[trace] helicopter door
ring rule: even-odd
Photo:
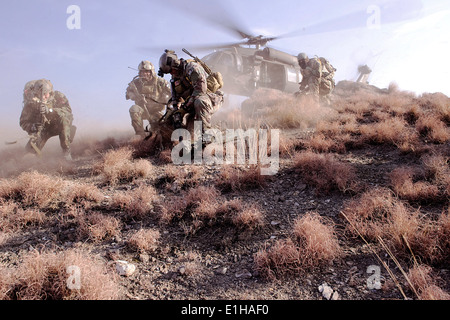
[[[263,87],[275,89],[280,90],[284,90],[286,83],[286,78],[287,78],[285,65],[274,63],[263,62],[261,66],[261,71],[260,86]]]

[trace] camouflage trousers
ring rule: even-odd
[[[133,105],[129,110],[131,121],[132,126],[135,130],[135,134],[138,135],[145,136],[146,132],[144,126],[144,120],[148,121],[151,127],[154,125],[151,125],[159,121],[162,115],[160,110],[156,110],[150,113],[147,108],[144,108],[138,105]]]
[[[222,106],[223,98],[211,93],[211,96],[204,94],[205,95],[200,95],[195,98],[194,104],[195,116],[196,120],[200,120],[202,123],[203,130],[211,128],[211,119],[213,114]]]
[[[35,135],[27,144],[25,148],[28,152],[37,153],[31,145],[32,141],[40,151],[42,149],[50,138],[55,136],[59,136],[60,144],[61,147],[65,153],[70,152],[70,145],[73,141],[76,131],[76,127],[72,125],[73,120],[73,116],[70,114],[63,117],[51,120],[50,123],[45,124],[41,131],[39,135]]]

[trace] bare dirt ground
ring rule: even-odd
[[[104,297],[123,300],[317,300],[326,299],[318,288],[326,282],[335,293],[334,299],[351,300],[418,299],[399,267],[377,241],[369,241],[369,245],[356,235],[349,233],[349,224],[342,214],[348,203],[368,191],[381,187],[392,189],[390,175],[397,167],[421,167],[424,155],[438,153],[448,158],[450,154],[448,139],[441,143],[427,141],[422,136],[420,141],[427,149],[420,152],[406,152],[393,143],[347,142],[344,149],[328,150],[319,153],[332,153],[338,162],[351,166],[356,174],[358,187],[343,191],[338,188],[323,190],[306,178],[304,173],[295,164],[295,154],[311,149],[311,140],[318,134],[319,128],[288,128],[281,129],[284,140],[292,143],[281,156],[278,174],[235,187],[220,182],[223,167],[219,165],[175,165],[162,160],[160,154],[140,158],[150,162],[152,169],[151,174],[113,183],[108,182],[97,168],[107,152],[131,145],[130,138],[74,143],[74,160],[70,163],[58,158],[58,152],[48,151],[42,159],[17,157],[15,148],[3,152],[2,184],[13,181],[24,172],[32,171],[80,184],[95,186],[103,198],[96,202],[66,202],[53,207],[24,202],[25,198],[2,196],[3,223],[7,213],[33,208],[44,213],[39,221],[29,221],[0,230],[0,262],[3,272],[19,270],[28,256],[34,252],[64,253],[72,249],[81,250],[99,258],[117,286],[116,294]],[[293,268],[284,274],[267,277],[255,261],[257,253],[272,248],[278,241],[292,237],[294,222],[309,212],[316,212],[332,225],[341,251],[339,257],[330,259],[303,271]],[[254,228],[241,228],[227,220],[199,220],[187,215],[164,222],[161,216],[168,204],[186,196],[189,191],[202,186],[214,186],[219,192],[220,202],[239,200],[245,204],[255,205],[262,214],[262,223]],[[129,215],[130,207],[125,206],[121,209],[111,205],[118,193],[126,194],[144,186],[152,187],[156,192],[154,205],[141,215]],[[75,207],[90,216],[95,213],[114,218],[118,223],[112,232],[95,237],[91,234],[95,223],[83,233],[80,229],[84,226],[73,212]],[[408,205],[434,221],[449,211],[448,193],[428,201],[409,201]],[[427,265],[431,266],[433,283],[444,292],[450,292],[449,260],[441,259],[427,261],[422,258]],[[132,237],[141,229],[158,231],[158,240],[151,249],[137,250],[130,245]],[[18,299],[23,290],[18,281],[0,275],[0,296],[4,299]],[[114,266],[119,259],[137,267],[130,276],[118,276]],[[381,289],[370,288],[368,281],[373,274],[369,266],[379,267]],[[398,256],[399,264],[408,272],[412,267],[413,255]],[[375,114],[361,112],[358,124],[372,123]],[[374,251],[384,260],[398,281],[398,286],[375,255]],[[250,165],[237,166],[242,173],[252,169]],[[12,201],[18,204],[16,211],[8,211]],[[39,292],[37,299],[53,298]]]

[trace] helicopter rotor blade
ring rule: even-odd
[[[395,1],[389,1],[382,5],[375,5],[361,10],[357,10],[336,18],[310,25],[282,35],[280,35],[280,38],[286,38],[325,33],[336,31],[340,31],[368,27],[368,24],[372,23],[376,23],[376,21],[371,21],[371,16],[375,19],[378,15],[380,26],[400,22],[401,22],[420,17],[423,7],[421,0],[397,0]]]
[[[193,15],[201,19],[217,26],[231,33],[236,37],[243,39],[248,39],[253,37],[237,20],[234,14],[230,13],[230,10],[217,1],[198,1],[197,5],[192,1],[188,3],[185,2],[181,3],[179,1],[171,0],[166,0],[162,3],[169,6]]]

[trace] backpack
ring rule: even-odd
[[[210,92],[215,93],[218,92],[216,91],[222,88],[224,83],[223,82],[223,78],[221,73],[219,72],[213,72],[215,73],[211,73],[207,78],[207,87]]]
[[[331,64],[328,60],[323,57],[318,58],[322,66],[323,70],[322,69],[323,77],[330,80],[333,78],[336,71],[336,70]]]

